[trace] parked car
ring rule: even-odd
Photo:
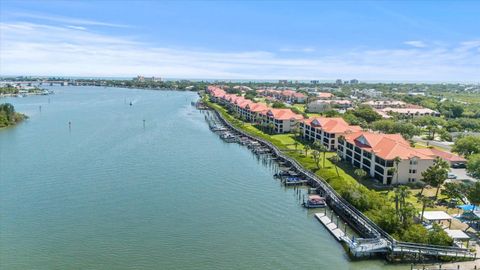
[[[466,168],[466,164],[464,163],[453,163],[452,166],[452,168]]]
[[[452,173],[448,173],[447,178],[450,179],[457,179],[457,175],[456,175]]]

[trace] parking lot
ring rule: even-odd
[[[465,168],[460,168],[458,169],[452,168],[450,169],[451,173],[455,174],[458,177],[455,179],[461,180],[465,180],[478,181],[478,179],[476,179],[470,176],[468,176]]]

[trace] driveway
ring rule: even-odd
[[[479,180],[467,175],[466,169],[465,168],[461,168],[455,169],[457,168],[451,168],[450,171],[457,176],[457,180],[464,180],[479,181]]]

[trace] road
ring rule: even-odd
[[[443,142],[428,140],[422,138],[418,136],[415,136],[411,139],[415,142],[423,144],[426,146],[433,146],[449,151],[451,151],[453,144],[453,142]]]

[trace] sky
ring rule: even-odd
[[[480,81],[480,1],[246,1],[47,1],[1,0],[0,5],[0,75],[111,77],[156,76],[164,78],[198,79],[313,80],[358,79],[362,81],[474,82]]]

